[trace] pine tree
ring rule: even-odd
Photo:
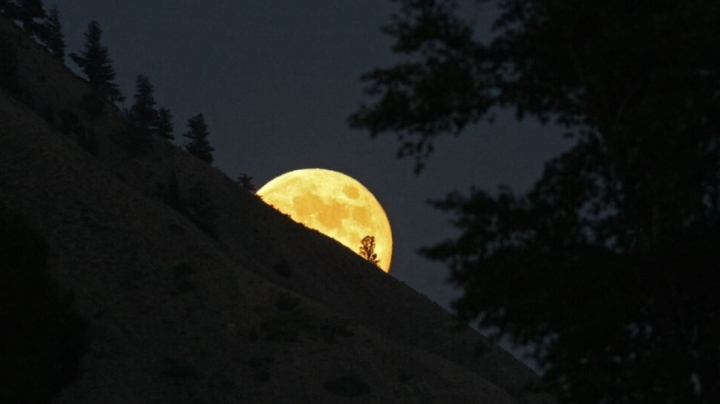
[[[0,14],[7,18],[12,20],[17,19],[20,13],[20,8],[16,1],[12,0],[0,0]]]
[[[66,45],[59,17],[59,12],[57,6],[53,5],[49,10],[45,21],[38,34],[41,40],[48,48],[51,54],[57,59],[64,62]]]
[[[45,10],[41,0],[20,0],[18,3],[18,18],[21,22],[24,30],[31,36],[40,32],[43,26],[35,21],[37,19],[44,19],[46,16]]]
[[[112,83],[115,77],[115,73],[108,55],[108,50],[100,42],[102,31],[97,21],[93,21],[89,23],[87,31],[85,35],[86,42],[84,51],[80,55],[74,54],[70,54],[71,59],[79,66],[87,77],[90,85],[104,98],[112,102],[122,102],[124,99],[116,83]]]
[[[361,241],[360,251],[360,255],[372,264],[379,265],[380,260],[377,258],[377,254],[374,252],[375,248],[375,240],[374,236],[368,236],[370,235],[364,237]]]
[[[190,131],[183,135],[192,140],[185,147],[187,151],[210,164],[212,163],[213,159],[212,153],[215,149],[210,146],[208,139],[209,133],[202,113],[188,119],[188,125]]]
[[[249,175],[246,173],[242,173],[238,176],[237,180],[238,182],[242,187],[250,192],[255,193],[257,190],[253,180],[253,176]]]
[[[129,118],[139,126],[153,132],[157,126],[158,118],[158,113],[155,108],[156,103],[154,99],[153,92],[154,87],[150,82],[147,76],[141,74],[136,77],[136,93],[134,96],[134,101],[129,112]]]
[[[173,117],[170,110],[166,108],[160,108],[157,114],[158,116],[156,128],[156,132],[160,137],[171,140],[175,140],[174,139],[173,131],[174,133]]]

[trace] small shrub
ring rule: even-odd
[[[356,376],[346,376],[328,381],[324,385],[325,389],[337,396],[344,397],[356,397],[370,394],[371,390],[369,385]]]

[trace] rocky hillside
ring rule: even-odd
[[[40,232],[49,245],[51,274],[63,289],[73,292],[76,309],[88,322],[89,348],[83,358],[81,377],[62,393],[57,403],[331,403],[349,401],[360,403],[541,403],[550,401],[535,392],[539,378],[509,354],[470,329],[455,330],[453,317],[423,296],[368,263],[333,240],[297,224],[240,187],[221,172],[161,138],[140,140],[117,107],[97,101],[87,83],[53,58],[12,23],[0,18],[0,40],[16,52],[16,83],[0,90],[0,203],[18,213]],[[212,212],[212,230],[186,207],[194,201],[199,209]],[[178,178],[179,202],[173,203],[168,196],[172,176]],[[89,147],[87,139],[91,132],[96,145]]]

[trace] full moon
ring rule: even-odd
[[[379,261],[378,265],[384,272],[389,272],[392,255],[392,234],[387,216],[381,205],[369,190],[358,181],[342,173],[324,169],[301,169],[286,173],[270,181],[256,192],[264,201],[297,221],[334,239],[359,255],[362,239],[367,236],[375,237],[375,252]]]

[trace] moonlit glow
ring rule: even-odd
[[[375,251],[379,260],[379,267],[388,273],[392,256],[392,233],[386,213],[371,192],[358,181],[341,173],[324,169],[302,169],[286,173],[265,184],[257,193],[264,201],[307,227],[317,230],[341,243],[358,254],[362,238],[368,235],[375,237],[376,246]]]

